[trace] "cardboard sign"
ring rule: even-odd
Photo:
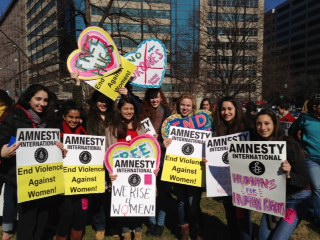
[[[156,181],[155,175],[153,172],[157,167],[157,162],[156,158],[114,158],[114,164],[113,166],[114,174],[117,174],[117,179],[112,182],[112,189],[111,212],[111,216],[123,216],[127,217],[134,216],[155,216],[156,210],[155,202],[156,198],[156,189],[155,185]]]
[[[113,174],[114,159],[119,158],[125,159],[132,158],[152,158],[156,159],[156,168],[158,168],[160,163],[161,151],[160,146],[157,140],[153,136],[146,134],[135,137],[132,139],[130,143],[124,142],[120,142],[116,143],[109,147],[106,154],[104,163],[109,173]]]
[[[176,114],[172,115],[165,120],[162,125],[161,131],[163,138],[168,138],[169,134],[169,130],[171,126],[181,127],[186,128],[202,130],[207,131],[213,131],[214,129],[211,113],[207,111],[203,110],[200,110],[190,117],[183,118],[180,114]]]
[[[154,136],[157,134],[150,119],[148,118],[145,119],[141,121],[141,125],[143,128],[146,134],[148,134]]]
[[[228,149],[228,155],[230,163],[230,167],[232,188],[232,195],[233,205],[236,206],[264,213],[281,217],[285,217],[286,209],[286,177],[281,170],[281,163],[287,159],[286,152],[286,142],[280,141],[246,141],[248,142],[240,141],[238,142],[229,142]]]
[[[169,136],[172,140],[171,144],[167,147],[161,180],[171,182],[199,187],[203,187],[205,184],[205,180],[204,173],[205,169],[203,161],[205,158],[205,154],[204,149],[206,138],[211,136],[212,132],[193,129],[184,128],[180,127],[170,127]]]
[[[165,45],[160,41],[156,39],[151,39],[142,42],[138,47],[137,51],[132,53],[125,55],[125,58],[130,62],[137,66],[132,83],[132,85],[145,88],[159,88],[162,84],[165,74],[167,62],[167,58]]]
[[[113,40],[107,32],[101,28],[92,26],[83,30],[79,37],[78,42],[78,49],[74,50],[69,56],[67,60],[67,65],[69,72],[79,73],[79,79],[86,80],[95,80],[99,78],[107,76],[119,70],[121,66],[121,60],[116,46]]]
[[[231,183],[229,162],[228,155],[228,141],[249,141],[250,137],[249,132],[244,132],[218,137],[211,137],[206,140],[206,157],[207,161],[206,166],[206,187],[207,197],[231,196],[232,193],[231,188]]]
[[[18,203],[24,202],[56,195],[60,194],[64,192],[63,168],[62,155],[62,151],[56,146],[56,142],[60,141],[60,129],[22,128],[22,129],[18,129],[16,139],[20,145],[16,152],[16,159],[17,167],[16,171],[18,191]]]
[[[86,135],[64,134],[63,139],[64,146],[68,151],[66,156],[63,161],[64,167],[65,195],[91,194],[92,193],[105,193],[105,171],[103,163],[105,152],[105,137]]]

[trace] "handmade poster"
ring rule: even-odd
[[[280,124],[282,128],[283,129],[286,136],[288,136],[288,131],[292,124],[292,122],[280,122]]]
[[[200,110],[190,117],[183,118],[180,114],[175,114],[170,116],[163,122],[161,130],[161,135],[162,133],[163,138],[168,138],[169,134],[169,130],[171,126],[181,127],[186,128],[202,130],[207,131],[214,131],[213,121],[212,118],[211,113],[205,110]]]
[[[103,164],[105,153],[105,137],[86,135],[68,134],[64,134],[63,141],[64,146],[68,151],[65,158],[63,160],[64,169],[65,195],[73,195],[84,194],[101,193],[105,193],[105,172]]]
[[[166,47],[162,42],[156,39],[151,39],[142,42],[138,47],[137,51],[132,53],[125,55],[125,57],[129,62],[134,64],[137,68],[134,74],[134,79],[133,77],[132,85],[145,88],[160,88],[164,79],[167,63]]]
[[[132,139],[130,143],[124,142],[119,142],[112,145],[108,148],[105,158],[105,165],[109,173],[113,174],[114,159],[119,158],[125,159],[134,158],[149,158],[156,159],[156,168],[158,168],[160,164],[161,151],[160,146],[157,140],[152,136],[148,134],[143,134]]]
[[[237,141],[239,142],[231,141],[228,146],[228,154],[230,163],[230,167],[232,188],[232,197],[233,205],[244,208],[267,214],[281,217],[285,217],[286,203],[286,176],[281,170],[281,163],[287,159],[286,152],[286,142],[282,141]]]
[[[64,192],[63,170],[62,151],[56,146],[56,142],[60,141],[60,129],[48,129],[22,128],[17,131],[16,141],[21,144],[20,145],[16,152],[16,162],[17,166],[16,170],[18,191],[18,203],[20,203],[28,201],[47,197],[60,194]]]
[[[78,49],[74,50],[69,56],[67,60],[67,65],[69,72],[79,74],[79,79],[86,80],[96,80],[114,73],[120,69],[121,65],[121,59],[116,46],[113,40],[107,32],[103,29],[95,26],[91,26],[83,30],[80,35],[78,41]]]
[[[228,142],[233,141],[249,141],[250,137],[249,132],[243,132],[219,137],[211,137],[206,140],[206,157],[207,161],[206,166],[206,187],[207,197],[231,196],[232,192],[231,190],[231,186],[230,169],[228,155]]]
[[[151,134],[149,135],[155,136],[157,134],[150,119],[148,118],[145,119],[141,121],[141,125],[143,128],[146,134]]]
[[[156,178],[154,171],[157,167],[157,158],[146,158],[142,157],[140,158],[114,158],[113,172],[117,175],[117,179],[112,182],[112,188],[111,195],[112,193],[111,206],[111,216],[138,217],[155,216],[156,206],[155,208],[156,192]]]
[[[172,139],[171,143],[167,148],[166,152],[161,180],[165,181],[194,186],[200,187],[204,187],[205,183],[205,168],[203,160],[205,160],[205,143],[206,139],[212,135],[212,132],[193,129],[184,128],[180,127],[170,127],[168,137]]]

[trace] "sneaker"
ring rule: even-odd
[[[164,229],[164,226],[162,226],[156,225],[155,228],[154,232],[154,236],[161,237],[163,233]]]
[[[95,235],[95,240],[104,240],[105,238],[105,231],[101,230],[103,231],[97,231]]]
[[[147,232],[146,230],[146,235],[149,236],[154,236],[154,233],[156,225],[154,224],[150,224],[148,227]]]
[[[138,231],[140,232],[135,232],[135,234],[133,235],[135,235],[134,239],[137,240],[142,240],[142,232]]]
[[[127,232],[125,233],[122,234],[124,240],[131,240],[131,232]]]

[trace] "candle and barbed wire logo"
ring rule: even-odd
[[[226,152],[222,155],[222,159],[223,163],[227,164],[228,165],[229,165],[228,152]]]
[[[34,155],[35,159],[38,163],[44,163],[48,158],[48,151],[44,148],[39,148],[35,151]]]
[[[141,177],[137,174],[134,174],[130,175],[128,179],[128,183],[132,186],[136,187],[137,186],[141,183]]]
[[[182,153],[186,155],[191,155],[194,151],[194,146],[192,144],[186,143],[188,144],[184,144],[182,147]]]
[[[249,169],[252,174],[257,175],[261,175],[265,172],[265,168],[264,164],[258,161],[254,161],[249,164]]]
[[[79,158],[80,162],[84,164],[87,164],[91,161],[92,157],[91,153],[87,151],[84,151],[80,153]]]

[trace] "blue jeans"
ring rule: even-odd
[[[17,218],[17,188],[11,185],[6,183],[4,186],[4,195],[3,214],[3,231],[8,232],[10,232],[14,230],[14,224]]]
[[[306,210],[308,206],[308,200],[312,193],[308,190],[303,190],[293,195],[288,199],[286,201],[286,217],[279,220],[276,225],[274,229],[270,229],[268,223],[268,218],[266,214],[263,215],[261,222],[259,233],[259,240],[289,240],[295,229],[296,229],[302,218],[303,214]]]
[[[320,173],[320,161],[315,161],[308,159],[306,159],[306,165],[308,170],[309,176],[312,186],[312,199],[314,210],[314,216],[315,218],[319,218],[320,216],[320,177],[319,179]]]

